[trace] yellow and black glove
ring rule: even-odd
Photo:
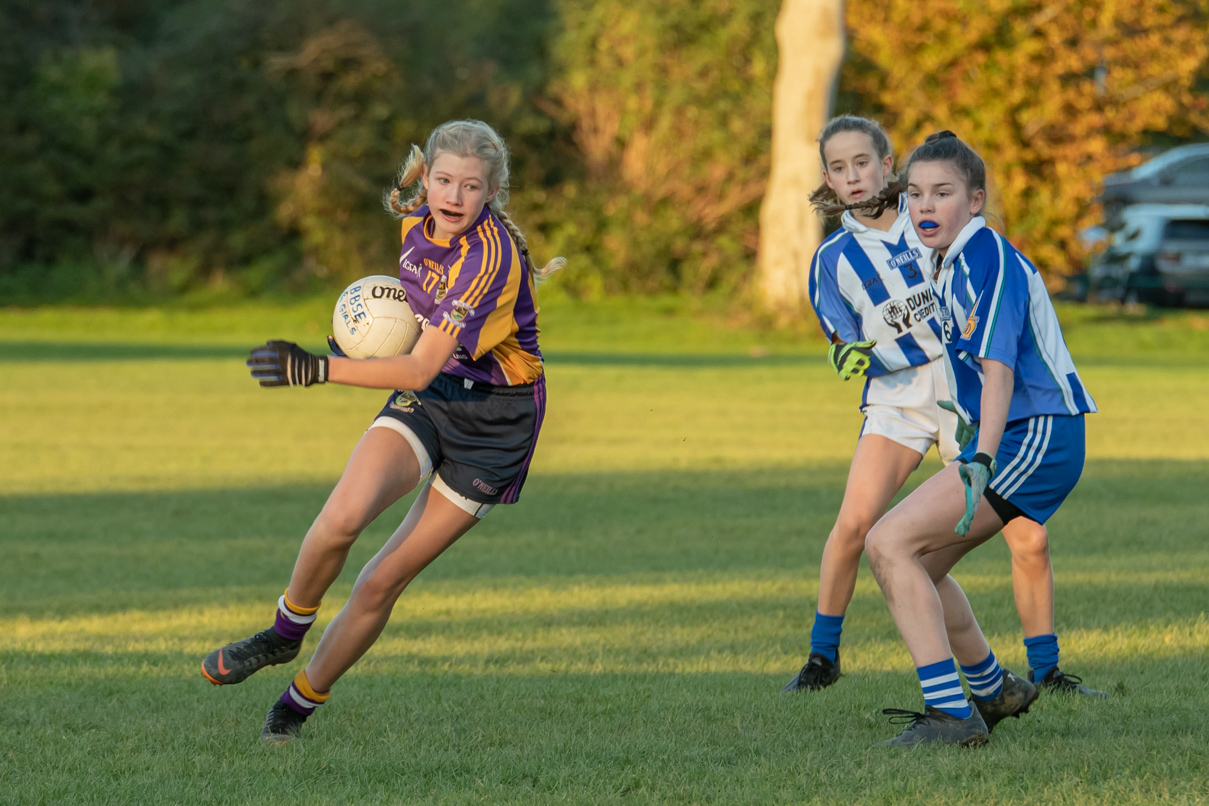
[[[836,343],[831,345],[828,355],[828,359],[831,366],[844,381],[854,377],[862,377],[871,365],[872,357],[872,349],[876,344],[876,340],[845,343]]]

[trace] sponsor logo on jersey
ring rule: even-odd
[[[906,303],[912,314],[916,323],[920,323],[924,321],[935,313],[937,305],[935,296],[929,287],[914,294],[907,298]]]
[[[979,317],[973,314],[971,314],[962,333],[962,338],[967,339],[971,338],[977,327],[979,322]]]
[[[399,262],[400,269],[408,271],[419,277],[421,267],[407,259],[413,250],[414,251],[415,246],[414,245],[401,255]]]
[[[406,290],[401,287],[397,287],[382,285],[375,285],[371,292],[371,297],[375,299],[391,299],[401,302],[408,302]]]
[[[390,408],[409,413],[413,411],[413,407],[421,404],[417,395],[411,391],[400,391],[395,395],[390,404]]]
[[[891,268],[899,268],[907,264],[922,258],[922,252],[917,248],[913,248],[891,257],[887,261],[887,265]]]
[[[910,327],[911,312],[906,303],[900,300],[891,300],[884,304],[882,312],[884,321],[889,325],[895,328],[896,332],[901,334]]]
[[[475,488],[489,495],[494,495],[498,492],[498,488],[490,485],[478,478],[475,478],[472,483]]]

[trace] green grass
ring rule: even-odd
[[[821,695],[781,696],[778,689],[804,661],[821,549],[838,505],[859,421],[859,387],[833,379],[812,328],[772,333],[675,300],[615,300],[590,305],[555,298],[543,314],[551,408],[521,504],[499,509],[424,573],[402,599],[384,635],[292,747],[263,747],[255,738],[264,713],[292,672],[275,667],[236,687],[212,688],[196,670],[206,651],[264,626],[292,565],[299,541],[384,393],[351,389],[259,390],[240,364],[247,345],[277,334],[320,345],[328,301],[205,309],[0,311],[0,715],[0,803],[366,803],[559,802],[1080,803],[1201,802],[1209,798],[1209,754],[1203,738],[1208,702],[1209,451],[1202,402],[1209,393],[1209,335],[1203,314],[1125,315],[1110,309],[1062,308],[1067,337],[1102,411],[1089,419],[1089,461],[1081,485],[1051,523],[1064,667],[1118,694],[1103,704],[1044,698],[1025,719],[1004,723],[985,750],[888,753],[872,745],[894,734],[879,709],[919,706],[918,683],[876,585],[863,570],[845,632],[843,680]],[[1010,668],[1025,668],[1004,546],[993,540],[956,569],[999,656]],[[321,627],[337,612],[356,572],[402,516],[405,501],[367,531],[321,612]],[[912,485],[940,466],[931,455]]]

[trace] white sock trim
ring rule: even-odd
[[[406,425],[397,419],[387,416],[381,416],[374,420],[369,428],[384,427],[395,431],[405,438],[411,447],[418,461],[420,468],[420,482],[425,479],[433,472],[432,463],[427,451],[417,435]]]
[[[444,497],[469,514],[479,519],[484,518],[494,505],[477,502],[462,495],[453,490],[438,474],[431,480],[431,486]]]

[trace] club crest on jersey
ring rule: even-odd
[[[899,300],[891,300],[884,304],[882,312],[884,321],[889,325],[895,328],[897,333],[902,334],[910,325],[910,310],[906,304]]]
[[[897,255],[892,256],[886,261],[888,266],[895,269],[922,258],[922,252],[917,248],[912,248]]]
[[[390,403],[390,408],[410,413],[414,406],[421,405],[417,395],[411,391],[399,391],[392,399]]]
[[[452,304],[451,310],[443,315],[445,320],[457,327],[464,327],[466,318],[474,316],[475,308],[460,300],[455,300]]]
[[[973,314],[971,314],[962,333],[962,338],[967,339],[971,338],[977,328],[980,318]]]
[[[446,296],[448,291],[446,276],[442,275],[439,281],[434,299],[438,303],[442,301]]]

